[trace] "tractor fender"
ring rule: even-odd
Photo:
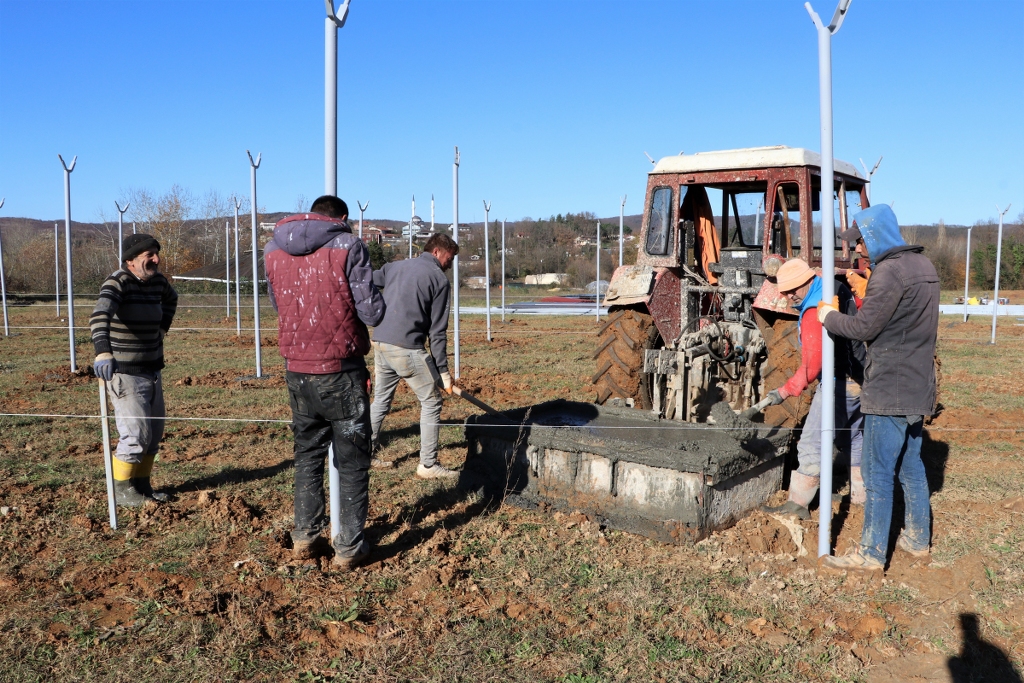
[[[766,278],[752,304],[753,308],[777,313],[788,316],[797,317],[797,311],[790,307],[788,299],[780,293],[775,283]]]
[[[616,268],[606,291],[604,306],[623,307],[648,303],[657,281],[668,268],[656,268],[644,265],[624,265]]]

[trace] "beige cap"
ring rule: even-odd
[[[794,258],[787,261],[779,267],[776,277],[778,291],[783,292],[792,291],[797,289],[814,278],[816,273],[802,260],[798,258]]]

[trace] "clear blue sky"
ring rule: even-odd
[[[627,213],[639,213],[651,156],[777,143],[819,149],[816,39],[800,0],[747,2],[431,1],[353,0],[348,23],[340,32],[339,194],[355,208],[355,199],[371,201],[368,217],[405,218],[414,193],[419,214],[428,218],[431,192],[437,197],[437,221],[451,220],[453,145],[462,150],[460,219],[483,220],[482,198],[493,201],[492,220],[587,210],[614,216],[625,192]],[[176,182],[200,195],[208,190],[249,193],[247,149],[264,154],[259,176],[259,205],[273,211],[293,211],[299,194],[312,199],[323,190],[323,0],[210,0],[150,2],[3,0],[0,4],[0,195],[8,198],[1,214],[51,219],[63,216],[62,171],[56,154],[80,157],[72,177],[74,218],[95,221],[130,186],[162,193]],[[1024,209],[1024,1],[939,2],[856,0],[833,45],[836,156],[855,163],[883,158],[872,199],[893,202],[902,223],[972,223],[995,215],[995,204],[1012,202],[1011,219]],[[813,0],[827,22],[836,0]]]

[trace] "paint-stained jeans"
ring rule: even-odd
[[[287,372],[286,376],[293,419],[295,475],[294,522],[293,541],[312,541],[330,523],[325,514],[324,471],[329,446],[333,444],[334,460],[340,479],[340,527],[331,541],[339,557],[351,557],[360,554],[368,506],[368,490],[370,459],[369,399],[366,390],[369,375],[365,367],[336,373],[320,375]]]
[[[138,374],[115,373],[107,384],[114,410],[119,439],[115,454],[118,459],[127,463],[139,463],[144,455],[157,453],[164,430],[165,405],[162,390],[161,372]]]
[[[863,416],[860,409],[860,386],[851,381],[837,380],[835,384],[834,427],[835,444],[841,453],[849,457],[851,467],[862,466],[863,433]],[[810,406],[797,447],[798,465],[797,472],[812,477],[820,477],[822,398],[819,382]]]
[[[865,448],[862,469],[867,499],[865,505],[861,546],[863,554],[883,563],[885,563],[892,519],[895,478],[897,474],[903,490],[905,504],[904,533],[914,549],[924,550],[929,547],[931,515],[928,484],[921,454],[923,420],[915,415],[916,423],[911,426],[905,416],[866,415],[864,433]]]
[[[442,403],[441,395],[436,386],[438,375],[433,359],[425,349],[407,349],[384,343],[373,342],[375,368],[374,399],[370,409],[373,441],[377,441],[383,420],[390,410],[394,394],[400,379],[404,379],[420,401],[421,408],[420,421],[420,464],[426,467],[433,466],[437,462],[439,426]]]

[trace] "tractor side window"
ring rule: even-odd
[[[668,255],[672,247],[672,224],[671,220],[672,204],[672,191],[670,187],[661,187],[655,189],[652,195],[647,238],[645,247],[648,254],[654,256],[661,256]]]
[[[765,204],[765,190],[763,184],[761,188],[752,187],[726,193],[725,206],[723,218],[728,238],[726,247],[744,247],[751,248],[758,247],[762,244]]]
[[[847,202],[847,194],[844,190],[845,183],[836,184],[833,193],[833,223],[835,231],[833,238],[834,248],[841,248],[841,241],[838,236],[839,232],[847,228],[852,219]],[[812,221],[814,241],[814,248],[819,251],[822,247],[822,226],[820,178],[812,177]]]
[[[799,186],[795,183],[787,183],[776,186],[775,194],[772,198],[773,211],[772,218],[772,242],[771,249],[773,253],[783,254],[788,258],[793,256],[793,249],[800,249],[800,199]]]

